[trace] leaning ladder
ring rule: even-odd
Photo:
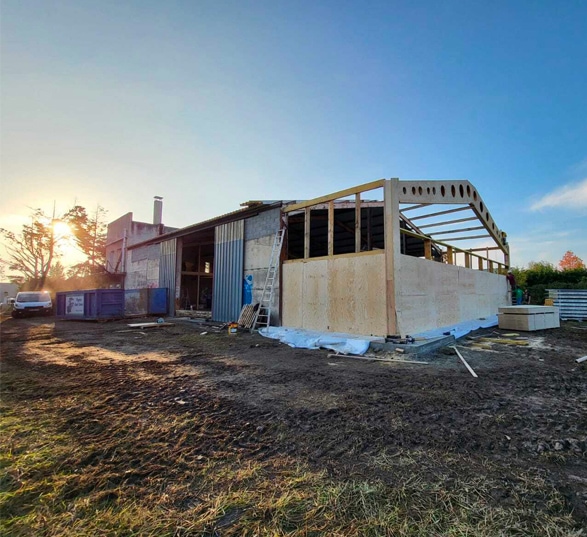
[[[274,295],[274,288],[278,270],[281,251],[285,233],[285,228],[281,228],[275,235],[267,274],[260,302],[251,327],[251,332],[257,329],[270,326],[271,308]]]

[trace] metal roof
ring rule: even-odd
[[[223,215],[178,229],[129,246],[128,250],[143,246],[159,243],[174,238],[182,237],[194,233],[206,230],[224,224],[242,219],[245,219],[275,208],[279,208],[283,205],[289,203],[288,201],[278,201],[265,204],[261,203],[241,209],[227,213]]]

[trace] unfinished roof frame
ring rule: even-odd
[[[509,246],[506,240],[506,234],[497,227],[494,220],[478,192],[470,182],[465,180],[445,181],[405,181],[397,179],[382,179],[309,200],[283,207],[283,212],[289,215],[303,211],[304,215],[304,259],[310,258],[310,223],[312,210],[328,208],[328,256],[334,255],[334,219],[335,209],[355,207],[355,253],[361,252],[361,207],[374,202],[363,202],[360,194],[380,188],[384,189],[384,201],[382,205],[390,207],[385,212],[385,217],[389,218],[391,209],[395,212],[395,205],[410,203],[416,204],[398,210],[400,219],[418,231],[400,228],[398,232],[424,241],[427,260],[432,258],[432,246],[444,247],[445,261],[449,264],[457,264],[457,254],[462,254],[465,268],[473,268],[472,258],[477,258],[477,269],[502,272],[509,268]],[[461,248],[449,243],[453,241],[482,239],[491,238],[496,245],[479,248]],[[460,207],[418,215],[410,218],[407,212],[437,204],[461,205]],[[426,220],[463,211],[473,211],[473,216],[416,225],[414,221]],[[445,240],[435,239],[440,235],[450,235],[484,229],[487,233],[478,235],[454,236]],[[482,225],[446,230],[438,229],[453,224],[475,221]],[[503,253],[504,258],[503,263],[490,258],[488,253],[498,250]],[[350,196],[355,196],[355,202],[335,202]],[[390,194],[385,194],[391,185]],[[477,252],[485,252],[485,257]],[[431,229],[428,233],[422,229]]]
[[[422,242],[424,255],[416,256],[453,265],[460,265],[466,268],[500,274],[505,273],[509,265],[509,246],[504,232],[499,229],[477,190],[468,180],[433,181],[425,180],[404,181],[394,178],[375,181],[302,202],[289,205],[281,209],[286,216],[304,215],[304,236],[303,259],[286,261],[285,263],[339,257],[335,252],[335,211],[342,207],[355,209],[355,220],[354,224],[355,242],[354,252],[342,255],[355,255],[382,254],[381,250],[362,252],[361,233],[361,209],[363,203],[362,194],[377,189],[383,189],[386,305],[388,334],[399,334],[396,306],[397,290],[393,281],[398,274],[395,265],[402,253],[402,241],[411,238]],[[327,256],[312,256],[310,247],[312,210],[323,209],[328,208],[327,247]],[[489,239],[494,243],[490,246],[467,248],[455,246],[454,241],[470,240]],[[423,211],[433,205],[452,205],[453,207],[439,211]],[[480,225],[467,225],[447,229],[448,226],[475,221]],[[496,252],[503,254],[503,262],[489,257]],[[449,215],[457,216],[466,211],[470,212],[461,218],[455,218]],[[484,229],[482,234],[473,233]],[[415,216],[409,216],[415,211]]]

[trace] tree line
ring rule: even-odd
[[[548,294],[546,289],[587,289],[587,268],[582,259],[577,256],[571,251],[567,251],[559,262],[557,266],[546,261],[530,262],[527,268],[514,267],[511,269],[516,279],[516,284],[529,292],[532,304],[543,304]]]
[[[19,234],[0,227],[0,235],[4,240],[7,259],[0,260],[0,275],[28,290],[38,290],[45,289],[49,282],[52,288],[68,280],[76,280],[98,277],[107,273],[105,251],[107,226],[106,219],[106,210],[100,206],[91,214],[82,206],[77,204],[60,216],[49,216],[40,209],[34,209],[31,214],[31,223],[23,225]],[[63,255],[62,247],[67,240],[72,241],[83,260],[66,268],[61,262]]]

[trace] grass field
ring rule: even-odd
[[[139,379],[133,364],[92,365],[80,360],[67,366],[31,360],[30,347],[25,340],[2,364],[0,484],[1,535],[19,536],[205,536],[284,535],[380,536],[584,536],[563,495],[539,465],[524,468],[462,452],[438,450],[427,444],[415,450],[392,445],[361,454],[359,464],[343,471],[333,459],[321,465],[297,454],[290,444],[290,431],[282,421],[263,417],[263,409],[243,417],[236,402],[227,401],[202,384],[194,393],[186,389],[186,376]],[[550,453],[548,465],[566,464],[565,454]],[[58,353],[62,338],[50,351]],[[43,337],[36,345],[51,343]],[[148,366],[157,372],[159,366],[153,363]]]

